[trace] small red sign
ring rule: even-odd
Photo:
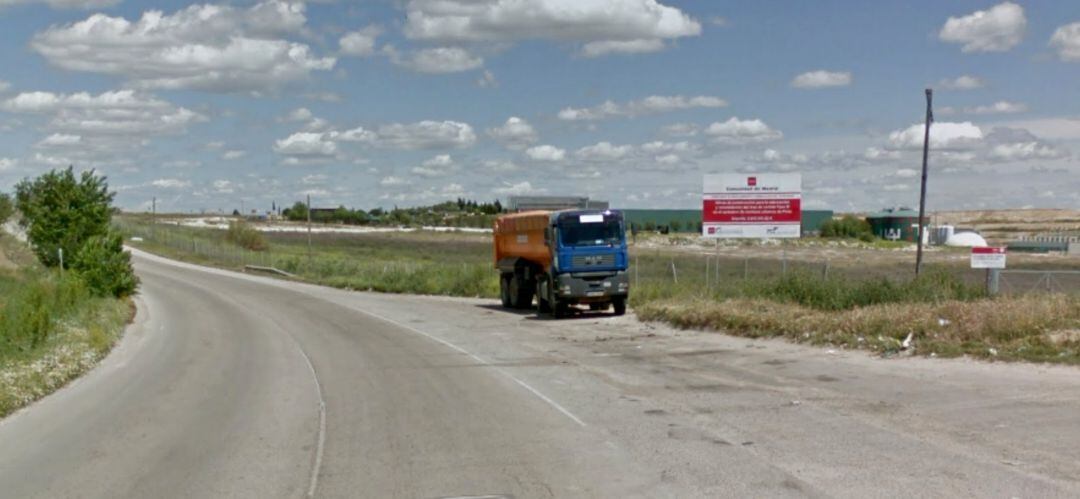
[[[1006,247],[972,247],[972,254],[1006,254]]]
[[[757,178],[755,177],[748,177],[747,180],[747,185],[750,186],[756,186],[757,184]]]

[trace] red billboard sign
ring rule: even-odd
[[[772,238],[799,237],[801,225],[801,174],[721,174],[705,176],[704,186],[702,224],[704,236],[723,238]]]

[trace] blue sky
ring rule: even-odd
[[[155,196],[164,210],[209,211],[287,204],[310,194],[317,205],[406,206],[464,197],[486,200],[517,194],[586,194],[625,207],[698,207],[702,174],[735,171],[797,171],[803,173],[805,205],[847,211],[917,203],[920,154],[924,87],[935,88],[930,209],[1033,207],[1080,208],[1080,4],[1069,2],[741,2],[650,0],[428,0],[302,3],[273,0],[198,4],[125,0],[0,0],[0,190],[23,178],[69,164],[106,173],[124,208],[141,209]]]

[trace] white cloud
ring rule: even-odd
[[[0,94],[4,93],[7,91],[11,88],[11,84],[7,81],[3,80],[0,80]]]
[[[818,89],[816,88],[839,87],[851,85],[853,79],[851,72],[837,72],[822,70],[817,70],[799,74],[791,81],[790,85],[795,88]]]
[[[450,173],[455,165],[451,156],[446,154],[441,154],[424,161],[422,165],[412,168],[411,172],[416,175],[427,177],[435,177],[444,176]]]
[[[674,137],[689,137],[696,136],[699,132],[700,127],[698,125],[691,123],[675,123],[670,125],[665,126],[661,129],[661,133]]]
[[[586,108],[564,108],[558,114],[559,119],[567,121],[598,120],[616,117],[630,117],[697,108],[719,108],[727,106],[727,102],[717,97],[709,96],[700,96],[688,97],[680,95],[670,96],[662,96],[654,95],[643,99],[624,103],[617,103],[609,100],[597,106]]]
[[[231,181],[223,179],[219,179],[212,182],[212,186],[213,190],[216,194],[231,194],[235,192],[235,186]]]
[[[80,147],[71,149],[72,157],[63,159],[85,166],[108,160],[115,165],[120,160],[130,161],[132,150],[148,145],[150,137],[183,134],[191,124],[207,121],[206,117],[182,107],[177,107],[160,99],[131,90],[121,90],[92,95],[87,93],[61,94],[46,92],[25,92],[0,102],[0,110],[40,117],[46,121],[41,128],[52,133],[39,143],[39,147],[73,146],[76,139]]]
[[[1057,28],[1050,39],[1049,45],[1057,50],[1059,58],[1064,61],[1080,61],[1080,22],[1075,22]]]
[[[604,141],[590,146],[583,147],[575,152],[575,157],[584,161],[601,162],[615,161],[625,157],[633,152],[633,147],[629,145],[622,145],[618,146],[614,145],[609,142]]]
[[[418,50],[403,55],[392,47],[388,46],[383,49],[388,55],[392,63],[421,73],[442,74],[469,71],[482,67],[484,62],[483,58],[472,54],[469,50],[459,47],[437,47]]]
[[[379,181],[380,185],[389,187],[392,186],[400,186],[407,185],[410,183],[405,179],[400,177],[392,176],[386,176]]]
[[[950,79],[943,79],[938,82],[937,86],[946,90],[971,90],[981,88],[985,86],[985,82],[979,77],[968,75],[963,75]]]
[[[1059,159],[1069,156],[1066,152],[1050,145],[1036,141],[1023,142],[1000,144],[993,146],[989,153],[990,157],[997,160],[1012,161],[1038,159]]]
[[[494,88],[499,86],[499,83],[495,76],[493,72],[489,70],[484,70],[481,75],[476,82],[479,87],[484,88]]]
[[[985,105],[965,108],[965,113],[981,115],[994,114],[1009,114],[1026,112],[1028,108],[1027,104],[1007,101],[998,101],[990,105]]]
[[[53,26],[35,35],[30,42],[31,47],[54,65],[62,69],[120,75],[142,88],[193,89],[217,92],[244,92],[261,93],[274,90],[287,83],[307,78],[312,71],[327,71],[335,67],[335,57],[315,57],[308,45],[279,38],[284,35],[301,32],[306,22],[304,3],[279,0],[266,0],[246,8],[209,4],[192,5],[168,15],[156,10],[145,11],[138,21],[98,13],[76,23]]]
[[[613,54],[634,54],[659,52],[665,49],[666,45],[664,41],[660,39],[638,39],[636,40],[610,40],[591,42],[584,44],[581,51],[582,55],[586,57],[598,57]]]
[[[78,135],[55,133],[50,135],[36,144],[36,147],[43,148],[66,147],[78,146],[82,144],[82,137]]]
[[[14,169],[18,165],[17,159],[0,157],[0,173],[10,171]]]
[[[1023,8],[1013,2],[1004,2],[986,10],[981,10],[962,17],[949,17],[939,33],[939,38],[945,42],[962,44],[962,52],[999,52],[1006,51],[1019,44],[1023,37],[1027,23]]]
[[[698,152],[700,147],[687,141],[673,142],[657,141],[653,141],[641,145],[640,148],[643,152],[650,154],[672,153],[689,154]]]
[[[307,121],[313,119],[314,115],[308,108],[302,107],[295,109],[282,118],[281,121],[288,122],[296,122]]]
[[[341,55],[361,57],[367,57],[375,54],[376,39],[383,32],[378,26],[369,26],[360,30],[348,32],[339,39],[339,44]]]
[[[471,126],[467,124],[453,121],[425,121],[409,124],[392,124],[378,127],[375,141],[376,145],[387,148],[408,150],[431,149],[462,148],[472,147],[476,140],[476,135]]]
[[[909,168],[901,168],[892,173],[891,176],[899,178],[914,178],[919,176],[919,172],[917,170]]]
[[[737,117],[733,117],[724,122],[713,122],[703,133],[712,137],[714,141],[724,144],[737,145],[773,141],[781,139],[783,135],[780,131],[773,129],[759,119],[741,120]]]
[[[501,173],[508,172],[517,171],[520,166],[509,160],[486,160],[481,163],[481,167],[489,171]]]
[[[529,148],[525,152],[526,156],[535,161],[543,161],[554,162],[561,161],[566,157],[566,150],[550,145],[541,145]]]
[[[151,184],[154,187],[164,189],[180,189],[190,187],[191,183],[190,181],[173,178],[163,178],[152,181]]]
[[[525,119],[517,117],[510,117],[502,126],[488,129],[487,134],[493,138],[501,142],[511,149],[522,149],[533,143],[537,142],[539,137],[535,129]]]
[[[701,24],[676,8],[664,5],[655,0],[578,0],[571,3],[564,0],[494,0],[486,2],[471,0],[410,0],[406,6],[407,18],[404,31],[408,38],[440,42],[511,42],[533,39],[583,43],[583,55],[596,56],[613,53],[653,52],[662,49],[668,41],[683,37],[700,35]]]
[[[320,133],[306,132],[297,132],[284,139],[277,140],[274,145],[274,151],[279,154],[296,158],[320,158],[332,157],[336,155],[338,151],[337,144],[333,141],[326,138],[324,134]]]
[[[511,184],[507,183],[503,186],[492,189],[492,193],[496,195],[518,195],[539,194],[547,192],[547,190],[542,188],[534,188],[529,181],[523,181],[523,182]]]
[[[935,149],[962,149],[972,147],[980,142],[984,136],[983,131],[977,126],[969,122],[936,122],[931,125],[930,132],[930,148]],[[922,149],[924,140],[925,124],[915,124],[903,130],[892,131],[889,136],[889,142],[891,147],[899,149]]]
[[[240,159],[246,156],[246,151],[240,150],[230,150],[223,153],[222,159],[227,160],[235,160]]]
[[[329,176],[322,174],[309,174],[301,178],[301,182],[306,185],[320,185],[325,183]]]

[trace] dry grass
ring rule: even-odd
[[[889,303],[838,311],[815,310],[804,306],[761,299],[699,300],[674,300],[646,303],[635,309],[640,319],[667,322],[681,328],[711,329],[737,335],[753,337],[784,337],[800,342],[849,348],[861,348],[888,354],[900,352],[902,341],[911,334],[914,352],[921,355],[952,356],[968,355],[979,358],[1080,364],[1080,335],[1073,334],[1080,326],[1080,298],[1064,295],[1028,295],[973,301],[946,301],[938,303]]]

